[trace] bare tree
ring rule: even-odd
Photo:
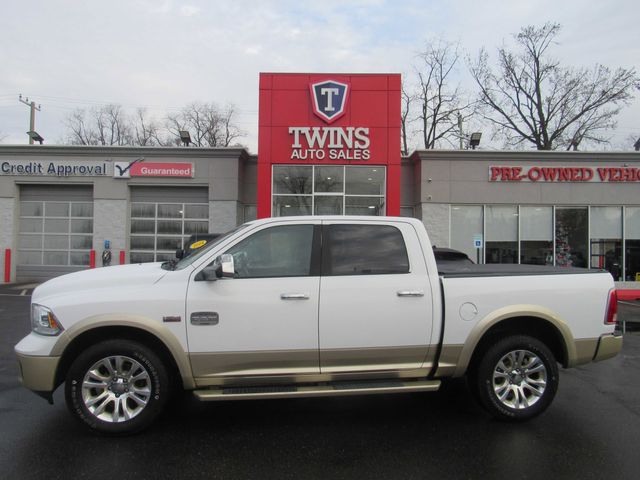
[[[548,23],[541,27],[527,26],[514,37],[519,50],[515,53],[504,47],[498,49],[498,70],[495,74],[490,66],[487,52],[482,48],[477,59],[470,66],[471,73],[480,90],[480,102],[485,108],[485,118],[491,121],[510,147],[531,143],[539,150],[550,150],[558,148],[575,149],[584,141],[599,143],[608,142],[603,133],[615,126],[615,118],[622,106],[631,102],[633,88],[638,86],[639,80],[634,69],[619,68],[614,71],[601,65],[595,65],[592,69],[562,67],[558,60],[549,57],[548,52],[561,28],[559,24]]]
[[[245,133],[234,123],[235,121],[236,110],[234,104],[228,104],[226,108],[222,113],[223,133],[223,146],[230,146],[233,141],[245,135]]]
[[[149,115],[145,109],[139,107],[133,115],[129,115],[122,106],[113,104],[87,109],[75,110],[65,118],[66,131],[66,142],[73,145],[109,145],[170,146],[179,145],[179,130],[189,130],[195,146],[229,146],[244,134],[236,124],[236,108],[230,104],[222,111],[213,103],[194,102],[182,109],[180,113],[167,116],[165,126]]]
[[[459,128],[459,116],[463,121],[475,113],[474,102],[464,100],[464,96],[459,85],[453,85],[453,78],[460,55],[458,45],[447,42],[440,39],[428,43],[424,52],[419,55],[420,65],[415,68],[418,80],[418,90],[417,99],[419,103],[420,111],[417,118],[420,122],[423,145],[425,149],[434,149],[443,141],[455,145],[453,139],[458,138],[462,135]]]
[[[408,155],[409,150],[408,143],[408,130],[411,119],[410,117],[412,104],[415,99],[414,95],[408,92],[406,85],[403,82],[401,90],[401,130],[402,152],[403,155]]]
[[[146,109],[142,108],[138,108],[136,111],[132,121],[133,143],[140,146],[155,146],[162,145],[166,142],[161,139],[162,126],[153,118],[149,118]]]
[[[97,135],[94,128],[87,124],[86,114],[86,110],[82,109],[76,109],[65,118],[64,123],[67,128],[67,143],[74,145],[98,145]]]
[[[64,121],[67,128],[67,142],[73,145],[130,145],[134,144],[132,132],[131,120],[121,106],[112,104],[92,108],[88,112],[83,109],[75,110],[68,115]]]
[[[179,130],[189,130],[193,144],[200,147],[227,147],[236,139],[244,135],[235,123],[235,107],[230,104],[223,111],[214,103],[193,102],[184,108],[180,113],[167,116],[166,128],[170,133],[179,137]]]
[[[91,112],[97,128],[98,141],[100,145],[133,145],[132,130],[129,118],[120,105],[110,104],[101,107],[92,109]]]

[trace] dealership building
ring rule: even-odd
[[[402,157],[400,145],[400,74],[260,74],[258,156],[239,148],[32,146],[0,146],[0,259],[4,282],[30,282],[85,268],[102,267],[104,257],[110,265],[168,260],[192,234],[224,232],[245,221],[271,216],[327,214],[412,216],[424,221],[434,245],[461,250],[480,263],[519,263],[608,269],[617,281],[640,281],[640,153],[459,150],[422,150]]]

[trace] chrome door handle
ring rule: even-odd
[[[306,300],[310,299],[308,294],[300,293],[284,293],[279,296],[283,300]]]
[[[424,296],[424,292],[422,291],[398,291],[396,296],[403,297],[422,297]]]

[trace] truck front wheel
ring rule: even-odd
[[[495,417],[502,420],[515,421],[527,420],[543,412],[551,403],[556,393],[558,385],[558,368],[554,356],[545,344],[533,337],[522,335],[514,335],[501,340],[487,349],[481,357],[470,377],[471,383],[482,406]]]
[[[69,369],[65,386],[66,402],[72,414],[91,429],[106,434],[130,434],[148,427],[161,411],[167,400],[169,392],[169,379],[166,368],[156,354],[146,346],[130,340],[114,340],[105,341],[91,346],[78,356]]]

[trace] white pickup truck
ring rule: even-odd
[[[622,348],[622,337],[615,331],[617,299],[612,276],[603,271],[510,265],[469,265],[438,267],[425,228],[419,220],[393,217],[313,217],[269,218],[246,223],[179,261],[102,268],[61,276],[39,286],[32,295],[32,332],[16,346],[23,384],[51,401],[53,391],[63,383],[70,412],[95,431],[114,434],[135,432],[151,424],[176,389],[191,390],[200,401],[426,391],[438,390],[443,378],[467,375],[472,392],[490,413],[505,420],[526,420],[547,409],[558,388],[558,363],[566,368],[615,356]]]

